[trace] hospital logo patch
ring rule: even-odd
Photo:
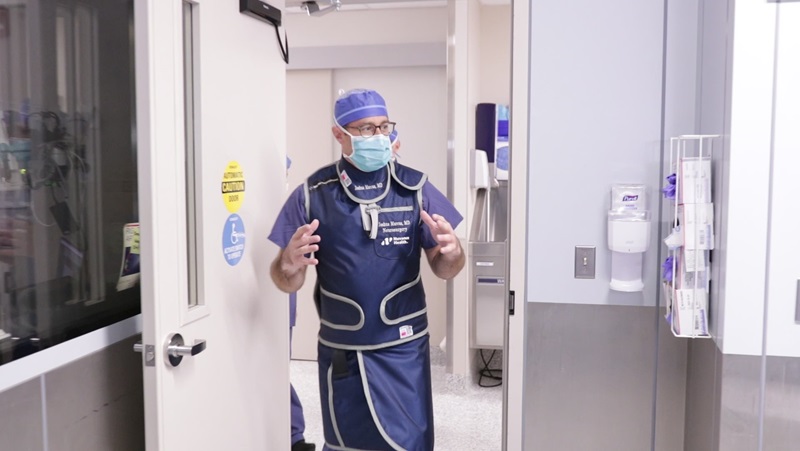
[[[406,325],[399,328],[400,336],[401,339],[405,338],[410,337],[414,334],[412,325]]]
[[[406,236],[401,236],[397,237],[388,237],[384,238],[381,242],[381,246],[386,246],[394,244],[397,245],[406,245],[409,243],[410,237]]]

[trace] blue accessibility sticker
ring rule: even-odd
[[[231,214],[227,219],[224,226],[222,240],[223,248],[223,252],[226,262],[233,267],[239,263],[244,253],[245,247],[245,228],[241,217],[237,214]]]

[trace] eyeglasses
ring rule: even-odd
[[[366,124],[356,127],[350,126],[344,127],[346,128],[357,129],[362,137],[371,137],[375,135],[376,131],[380,131],[381,134],[388,136],[393,132],[396,124],[395,122],[385,122],[377,126],[370,124]]]

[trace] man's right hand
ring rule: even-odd
[[[281,257],[281,270],[288,276],[309,265],[317,265],[318,259],[311,257],[306,257],[307,254],[311,254],[319,249],[320,236],[314,234],[319,226],[319,221],[315,218],[310,224],[306,224],[298,228],[283,251]]]
[[[298,228],[285,248],[281,250],[271,265],[271,277],[278,288],[287,293],[295,292],[301,288],[304,282],[306,267],[318,264],[318,260],[312,256],[306,257],[319,249],[320,236],[314,234],[319,226],[319,221],[315,219],[309,224],[304,225]]]

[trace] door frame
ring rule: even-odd
[[[526,221],[508,221],[508,255],[506,280],[510,291],[514,293],[514,314],[510,315],[506,308],[504,368],[503,373],[507,376],[503,388],[503,450],[524,450],[524,435],[525,413],[524,409],[525,379],[527,288],[527,257],[528,249]],[[530,142],[528,134],[530,102],[530,1],[512,0],[512,30],[510,132],[511,165],[509,177],[509,210],[523,211],[523,217],[528,217],[528,183]]]

